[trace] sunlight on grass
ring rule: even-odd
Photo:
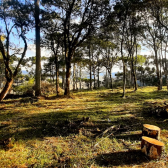
[[[20,105],[18,100],[5,100],[4,103],[0,104],[1,113],[0,118],[0,142],[7,138],[11,138],[11,142],[6,146],[0,145],[0,168],[11,167],[65,167],[114,167],[145,167],[154,165],[159,166],[164,164],[165,165],[168,158],[168,145],[167,141],[168,135],[168,122],[163,119],[148,114],[145,110],[156,104],[162,106],[164,102],[168,101],[168,95],[165,86],[162,91],[157,91],[157,87],[144,87],[135,92],[131,89],[127,90],[126,99],[121,98],[122,90],[118,89],[111,90],[109,89],[104,90],[86,91],[73,93],[72,98],[58,97],[53,99],[51,95],[48,99],[31,104],[29,103]],[[149,161],[140,151],[141,134],[142,124],[146,123],[156,125],[162,129],[161,134],[161,141],[165,143],[165,154],[166,156],[157,161]],[[102,133],[111,126],[117,126],[118,128],[108,132],[102,137]],[[128,160],[128,158],[132,158],[132,160]]]

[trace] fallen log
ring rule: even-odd
[[[104,137],[106,133],[107,135],[107,132],[117,130],[121,127],[118,125],[114,125],[112,126],[111,126],[101,133],[100,135],[96,136],[96,138]]]
[[[164,145],[165,144],[155,139],[144,136],[142,136],[141,147],[141,151],[151,159],[157,159],[161,157],[162,152]]]
[[[143,136],[151,137],[152,138],[156,139],[160,139],[160,128],[156,126],[147,124],[143,124],[142,135]]]

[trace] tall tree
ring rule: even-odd
[[[40,0],[36,0],[34,1],[35,3],[35,31],[36,39],[35,37],[36,41],[35,39],[36,43],[36,67],[35,82],[35,94],[36,96],[40,96],[41,94],[41,58],[40,43],[40,17],[39,19],[40,14],[40,10],[39,6]]]
[[[49,1],[49,5],[52,5],[56,7],[54,9],[53,7],[53,12],[58,11],[60,11],[60,19],[62,24],[62,28],[64,36],[65,57],[66,67],[66,83],[64,95],[70,95],[70,82],[71,66],[71,62],[75,52],[76,48],[80,46],[89,36],[92,32],[96,31],[96,29],[99,24],[101,18],[106,14],[108,10],[109,0],[98,1],[90,0],[80,0],[82,1],[75,0],[65,1],[67,0],[51,1],[53,0]]]
[[[29,11],[29,7],[20,3],[17,1],[14,1],[10,2],[4,2],[0,9],[0,18],[3,22],[5,36],[5,40],[4,42],[2,41],[3,37],[2,31],[0,34],[0,51],[3,57],[3,59],[5,66],[5,73],[6,83],[1,93],[0,94],[0,101],[2,101],[5,97],[12,86],[13,83],[15,78],[18,73],[19,68],[25,56],[27,49],[26,33],[28,28],[29,22],[28,15]],[[15,34],[15,38],[18,37],[18,39],[23,41],[24,45],[25,46],[20,46],[21,48],[19,49],[14,47],[14,43],[12,49],[16,53],[12,54],[10,53],[11,43],[11,39],[10,37],[14,34]],[[20,55],[19,59],[18,57],[18,62],[14,69],[12,71],[11,64],[11,59],[13,55]]]

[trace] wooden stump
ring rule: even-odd
[[[141,151],[147,155],[147,157],[148,155],[150,159],[156,159],[160,158],[164,145],[165,144],[155,139],[144,136],[142,136],[141,147]]]
[[[160,128],[156,126],[147,124],[143,124],[142,136],[145,136],[153,138],[158,140],[159,138],[160,140]]]

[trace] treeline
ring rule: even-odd
[[[49,77],[51,81],[56,82],[56,90],[58,94],[60,85],[59,79],[62,78],[62,82],[61,86],[64,90],[64,95],[70,95],[70,77],[73,81],[73,89],[77,89],[77,83],[80,83],[80,90],[82,81],[88,82],[89,89],[100,87],[100,82],[99,75],[105,68],[106,74],[104,78],[104,82],[107,87],[112,88],[114,84],[112,78],[113,67],[118,66],[123,72],[116,74],[117,81],[123,88],[123,98],[125,95],[126,86],[134,87],[135,92],[138,88],[137,79],[143,85],[147,84],[156,85],[160,91],[162,89],[163,81],[167,81],[167,46],[168,36],[167,32],[168,28],[167,12],[168,4],[166,0],[95,0],[40,0],[20,2],[19,0],[11,0],[3,2],[0,7],[1,30],[0,33],[0,51],[3,62],[1,70],[5,73],[6,82],[5,86],[0,94],[0,101],[3,100],[11,87],[19,72],[20,66],[31,67],[35,65],[35,71],[29,72],[35,79],[35,92],[36,96],[41,95],[41,81]],[[35,57],[25,58],[30,38],[30,32],[35,32],[36,55]],[[143,48],[153,51],[150,56],[139,54]],[[51,51],[51,57],[44,56],[40,49],[44,48]],[[86,79],[82,74],[83,70],[89,72],[90,79]],[[44,59],[45,64],[41,70],[41,62]]]

